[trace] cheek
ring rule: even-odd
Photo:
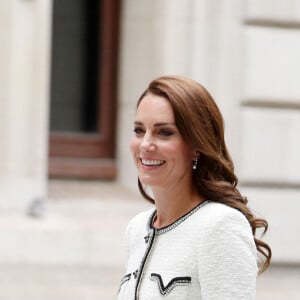
[[[180,145],[182,146],[178,146],[179,152],[181,153],[180,158],[183,164],[186,165],[190,165],[192,161],[192,152],[193,154],[192,150],[189,150],[191,149],[185,146],[187,145]]]
[[[191,151],[185,146],[187,145],[182,145],[182,143],[175,143],[168,147],[164,147],[163,151],[165,155],[166,155],[170,158],[174,159],[176,162],[177,163],[184,165],[189,164],[192,159],[191,158]]]

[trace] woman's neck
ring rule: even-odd
[[[159,228],[169,225],[191,210],[200,203],[204,201],[204,198],[198,194],[195,190],[186,188],[187,189],[172,187],[174,188],[165,189],[153,188],[152,190],[155,200],[155,204],[157,211],[156,217],[153,224],[154,227]]]

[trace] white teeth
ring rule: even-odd
[[[152,166],[158,166],[163,164],[165,162],[161,160],[143,160],[142,158],[142,163],[143,165]]]

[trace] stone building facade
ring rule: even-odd
[[[300,263],[300,226],[298,221],[300,204],[300,84],[300,2],[296,0],[217,0],[124,0],[119,2],[117,58],[117,72],[114,78],[117,89],[115,107],[112,155],[93,158],[88,162],[98,164],[102,169],[107,161],[116,172],[101,173],[99,178],[107,174],[123,185],[135,189],[136,174],[130,158],[128,146],[131,135],[136,100],[151,79],[164,74],[179,74],[194,78],[205,85],[215,98],[224,115],[227,141],[240,179],[240,188],[248,197],[252,208],[260,215],[269,219],[271,227],[268,237],[274,249],[274,260],[278,262]],[[34,201],[47,201],[48,168],[50,157],[49,145],[51,110],[51,86],[53,10],[53,0],[0,0],[0,97],[1,101],[0,122],[0,210],[26,211]]]

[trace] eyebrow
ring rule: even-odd
[[[175,123],[163,122],[158,122],[160,123],[156,123],[155,122],[154,127],[159,127],[169,125],[177,126],[176,125]],[[143,123],[139,121],[135,121],[134,124],[137,125],[143,125]]]

